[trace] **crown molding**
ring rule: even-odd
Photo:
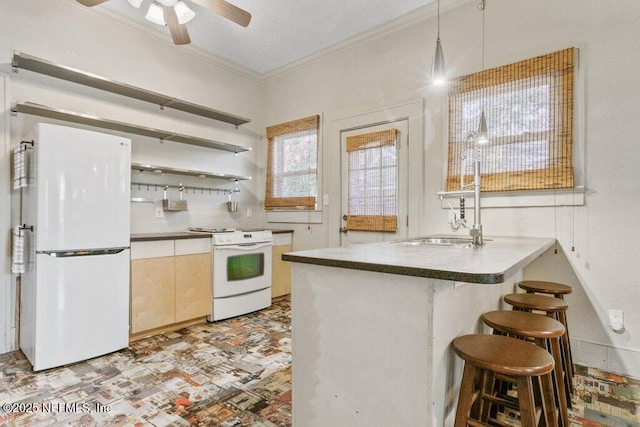
[[[263,73],[259,73],[193,45],[180,46],[178,49],[163,32],[142,26],[134,20],[103,8],[90,8],[80,5],[76,0],[58,0],[70,6],[81,9],[87,13],[92,13],[109,21],[145,35],[166,46],[177,49],[182,53],[226,69],[231,72],[238,73],[249,79],[259,82],[267,82],[303,66],[325,58],[331,55],[354,47],[364,43],[427,20],[437,15],[437,5],[435,0],[428,4],[372,29],[358,34],[343,41],[285,65]],[[457,7],[473,0],[441,0],[440,13]]]
[[[395,19],[364,32],[351,37],[341,42],[321,50],[315,53],[299,59],[288,64],[262,74],[262,78],[265,82],[271,80],[305,65],[318,61],[336,53],[347,50],[364,43],[427,20],[437,15],[437,4],[435,0],[428,4],[413,10]],[[466,3],[472,0],[444,0],[440,7],[440,13],[442,13]]]

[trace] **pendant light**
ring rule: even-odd
[[[488,142],[488,134],[487,129],[486,118],[484,108],[485,100],[484,102],[485,97],[482,97],[482,101],[483,105],[481,112],[477,133],[477,138],[476,143],[480,144],[484,144]],[[478,6],[482,13],[482,71],[484,71],[485,65],[484,66],[485,52],[485,15],[484,13],[486,5],[486,0],[482,0]]]
[[[437,37],[436,48],[432,65],[432,80],[435,85],[440,85],[444,83],[445,79],[445,67],[444,58],[441,45],[440,34],[439,30],[440,28],[440,0],[437,0]]]

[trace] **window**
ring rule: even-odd
[[[460,189],[460,171],[464,167],[465,183],[472,182],[473,164],[468,160],[461,166],[462,150],[473,150],[464,144],[465,137],[477,128],[481,111],[486,113],[489,143],[480,147],[483,192],[572,188],[574,184],[573,167],[573,116],[574,74],[576,49],[570,48],[564,50],[458,78],[452,84],[448,95],[449,109],[449,135],[448,164],[446,188],[448,192]],[[468,151],[466,158],[473,159],[472,153]]]
[[[397,198],[398,180],[397,165],[398,161],[396,140],[397,134],[396,128],[384,131],[375,132],[347,137],[346,144],[346,149],[348,157],[348,195],[347,230],[393,232],[397,231]]]
[[[317,174],[319,117],[317,115],[269,127],[266,130],[268,142],[268,151],[265,200],[265,210],[315,210],[317,201]]]

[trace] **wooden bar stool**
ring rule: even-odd
[[[485,313],[481,317],[484,323],[494,329],[494,333],[503,334],[518,338],[533,339],[538,346],[550,352],[554,359],[554,387],[557,406],[559,410],[559,418],[563,427],[569,427],[568,409],[570,401],[565,381],[568,381],[568,376],[563,368],[560,346],[560,340],[566,329],[561,323],[548,317],[531,313],[515,311],[494,311]]]
[[[540,294],[548,294],[560,299],[564,299],[564,295],[572,293],[572,287],[570,286],[558,283],[546,281],[538,281],[528,280],[526,281],[522,281],[518,283],[518,287],[526,291],[526,293],[533,294],[537,293]]]
[[[513,310],[526,311],[530,312],[534,310],[543,312],[548,316],[562,323],[565,328],[565,334],[563,334],[561,344],[565,371],[571,379],[574,375],[574,369],[568,332],[566,312],[568,308],[568,304],[563,300],[553,297],[542,295],[517,293],[505,295],[503,298],[505,302],[513,306]],[[571,393],[573,393],[573,385],[571,381],[570,388]]]
[[[522,427],[538,427],[540,420],[547,427],[558,426],[554,402],[552,372],[554,365],[554,359],[548,352],[530,343],[514,338],[497,335],[474,334],[457,337],[452,343],[455,353],[465,361],[454,427],[506,425],[491,416],[492,405],[512,408],[519,411]],[[498,396],[494,393],[495,375],[505,375],[514,377],[518,390],[518,402],[515,406],[511,401]],[[536,392],[539,397],[540,406],[536,406]]]

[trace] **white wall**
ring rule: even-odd
[[[70,0],[3,0],[0,6],[0,71],[10,75],[8,99],[34,102],[66,110],[89,113],[102,117],[249,147],[255,151],[235,155],[231,153],[130,135],[133,141],[132,161],[186,169],[194,169],[255,177],[250,181],[242,181],[239,198],[242,211],[232,215],[226,211],[226,195],[186,194],[191,206],[188,212],[168,213],[162,218],[155,218],[153,203],[132,203],[132,233],[184,230],[189,226],[252,226],[265,222],[257,201],[262,197],[262,182],[257,175],[264,156],[260,136],[264,129],[261,116],[261,82],[251,73],[215,62],[210,58],[197,55],[189,48],[178,49],[173,46],[169,37],[154,37],[131,26],[124,25]],[[236,129],[233,125],[168,109],[162,111],[156,106],[23,70],[16,74],[11,72],[11,59],[14,50],[106,77],[118,81],[252,119],[250,123]],[[8,226],[3,228],[2,241],[7,249],[1,280],[0,314],[3,320],[0,327],[13,315],[15,298],[4,298],[15,291],[15,277],[9,274],[9,240]],[[11,132],[9,147],[14,147],[36,122],[48,120],[22,114],[11,118],[9,109],[4,108],[0,119],[10,124]],[[167,182],[177,184],[233,188],[233,184],[218,180],[198,180],[177,176],[141,177],[134,173],[131,180]],[[20,200],[6,182],[9,160],[3,155],[0,194],[3,216],[9,212],[9,200],[13,206],[12,222],[17,223],[16,206]],[[15,331],[12,324],[7,326],[7,339],[0,342],[0,353],[11,348]],[[132,196],[161,199],[161,192],[134,189]],[[243,216],[247,208],[252,208],[254,215],[250,218]]]
[[[571,338],[577,340],[576,360],[594,366],[597,358],[606,358],[597,365],[640,377],[640,298],[638,245],[640,228],[634,224],[640,210],[640,120],[638,120],[638,94],[640,92],[640,30],[636,19],[640,16],[640,3],[634,0],[604,1],[537,1],[490,0],[486,9],[486,69],[573,46],[581,47],[580,60],[585,89],[580,101],[584,106],[584,138],[576,142],[584,149],[586,190],[584,206],[554,207],[486,208],[482,218],[486,235],[558,236],[559,255],[547,255],[525,272],[525,277],[563,280],[574,286],[575,292],[569,299]],[[420,176],[412,177],[418,191],[423,191],[424,207],[420,230],[423,233],[449,232],[446,214],[434,194],[443,187],[443,93],[428,84],[431,60],[435,46],[435,19],[431,17],[379,35],[270,76],[265,85],[264,122],[270,124],[318,113],[324,114],[323,155],[339,159],[338,148],[328,137],[332,121],[408,101],[425,98],[424,163],[426,165],[421,190],[419,188]],[[453,76],[481,70],[481,16],[472,0],[445,11],[441,17],[441,38],[448,69]],[[324,209],[324,224],[313,226],[310,234],[306,225],[295,225],[298,248],[338,244],[337,227],[327,227],[328,218],[341,216],[340,207],[334,203]],[[331,184],[330,177],[339,166],[324,162],[323,190],[333,202],[339,200],[340,185]],[[618,335],[607,328],[607,309],[624,309],[626,330]]]
[[[103,117],[249,146],[254,152],[234,155],[134,136],[133,160],[183,168],[203,169],[255,176],[253,181],[241,183],[241,206],[253,208],[254,216],[230,215],[223,208],[224,197],[189,195],[191,211],[155,219],[152,204],[133,204],[132,232],[179,230],[188,225],[251,225],[264,223],[262,212],[265,150],[262,137],[264,126],[318,113],[323,113],[323,158],[340,158],[329,137],[332,121],[424,99],[424,175],[412,177],[424,200],[420,233],[448,232],[446,216],[434,194],[440,189],[443,172],[443,93],[429,85],[429,71],[435,43],[435,19],[418,17],[368,40],[360,39],[357,43],[261,80],[233,68],[222,66],[100,15],[69,0],[2,0],[0,18],[0,71],[10,75],[9,99],[31,101],[74,111],[93,112]],[[561,278],[575,287],[570,312],[572,338],[579,340],[585,362],[639,375],[640,323],[637,244],[640,234],[634,221],[640,208],[637,186],[640,181],[637,104],[640,81],[640,31],[637,26],[640,3],[634,0],[605,1],[489,0],[486,15],[486,67],[496,66],[571,46],[581,47],[585,84],[583,97],[585,126],[584,143],[587,192],[585,206],[552,208],[487,208],[482,216],[486,234],[545,236],[558,236],[560,255],[547,255],[524,273],[527,277]],[[24,71],[11,75],[10,64],[13,49],[141,87],[251,118],[252,122],[236,130],[233,126],[169,110],[160,113],[157,107]],[[480,70],[481,17],[473,0],[443,12],[441,20],[441,36],[448,69],[456,76]],[[325,210],[323,224],[276,224],[296,229],[294,246],[300,249],[334,245],[338,243],[337,227],[328,228],[329,218],[340,216],[340,189],[331,178],[340,166],[324,161],[322,184],[332,203]],[[11,123],[10,147],[39,119],[21,114],[9,119],[6,108],[1,119]],[[625,310],[626,331],[614,335],[606,326],[606,312],[610,307]],[[14,281],[8,270],[9,237],[6,229],[2,239],[7,255],[0,294],[12,296]],[[16,307],[2,297],[0,311],[5,320]],[[8,206],[12,194],[4,184],[0,190],[1,206]]]

